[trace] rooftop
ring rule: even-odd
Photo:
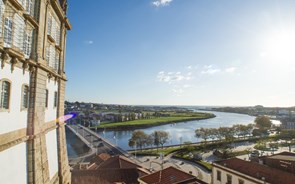
[[[295,179],[295,175],[291,173],[285,172],[278,169],[272,168],[268,166],[259,164],[255,162],[250,162],[235,158],[230,159],[221,161],[214,162],[214,166],[221,166],[226,168],[231,169],[237,172],[250,176],[259,180],[263,180],[263,179],[267,182],[272,183],[276,183],[293,184]]]
[[[169,167],[165,169],[164,170],[158,171],[149,175],[139,178],[139,180],[145,183],[150,184],[206,184],[195,177],[191,175],[173,167]]]

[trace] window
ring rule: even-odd
[[[0,0],[0,35],[2,38],[2,29],[3,15],[5,10],[5,6],[3,2],[3,0]]]
[[[47,34],[50,35],[51,35],[52,25],[52,18],[51,14],[48,15],[47,28]]]
[[[45,93],[46,96],[45,97],[45,106],[47,109],[48,105],[48,90],[46,88]]]
[[[33,9],[34,7],[33,3],[33,0],[27,0],[26,5],[26,9],[27,13],[31,15],[32,17],[34,13]]]
[[[4,32],[4,47],[9,47],[10,49],[12,42],[12,22],[11,18],[7,17],[6,19],[5,17]]]
[[[221,171],[217,170],[217,180],[220,181],[221,181]]]
[[[22,108],[28,108],[29,96],[29,87],[26,85],[23,86],[22,95]]]
[[[47,46],[46,49],[46,59],[48,66],[50,62],[50,46]],[[49,44],[49,43],[48,42],[48,44]]]
[[[23,48],[24,38],[23,40],[24,34],[24,30],[25,24],[23,19],[20,15],[16,14],[15,13],[14,20],[14,26],[13,41],[13,45],[21,50],[23,50],[24,46]]]
[[[26,0],[16,0],[20,3],[18,4],[21,4],[24,8],[26,4]]]
[[[239,184],[244,184],[244,180],[240,179],[238,180]]]
[[[30,58],[31,50],[32,37],[32,33],[26,33],[24,39],[24,47],[23,51],[24,49],[24,54],[26,59]]]
[[[228,174],[227,175],[227,184],[232,184],[232,176]]]
[[[55,29],[56,33],[55,37],[56,45],[60,45],[60,28],[57,22],[56,23],[56,31]]]
[[[55,68],[55,47],[52,45],[50,45],[50,52],[49,65],[50,67]]]
[[[10,83],[7,81],[3,81],[0,83],[1,85],[1,93],[0,104],[0,108],[5,109],[9,109],[10,92]]]
[[[60,55],[59,52],[56,52],[55,55],[55,66],[54,67],[57,72],[59,68],[59,59]]]
[[[54,107],[57,107],[58,101],[58,95],[56,91],[54,94]]]

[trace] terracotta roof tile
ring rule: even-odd
[[[133,169],[114,169],[94,170],[88,170],[72,171],[72,184],[92,184],[96,183],[103,184],[108,184],[117,182],[118,183],[123,182],[127,184],[138,184],[137,180],[140,175],[137,169],[131,168]]]
[[[169,167],[163,170],[159,171],[158,171],[149,175],[138,178],[142,181],[149,184],[187,184],[192,183],[190,184],[196,183],[203,184],[204,182],[197,180],[197,178],[189,174],[177,169],[173,167]]]
[[[121,155],[113,157],[112,157],[105,161],[99,165],[98,169],[102,169],[115,168],[135,168],[142,167],[134,163],[129,159],[123,156],[119,156]]]

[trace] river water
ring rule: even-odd
[[[210,119],[193,121],[178,123],[171,125],[163,125],[147,128],[137,130],[143,130],[145,133],[150,134],[156,130],[160,130],[164,131],[169,132],[170,138],[169,142],[164,145],[173,145],[182,143],[188,141],[193,142],[197,142],[202,140],[195,137],[195,130],[202,127],[206,128],[210,128],[229,127],[235,124],[246,124],[253,123],[255,118],[254,116],[244,115],[245,114],[228,113],[211,111],[208,113],[214,113],[217,117]],[[105,132],[99,130],[97,133],[104,137],[113,143],[113,144],[117,145],[123,149],[128,150],[133,148],[128,147],[128,142],[131,137],[133,130],[117,131],[109,130],[106,129]],[[207,112],[205,111],[199,111],[202,112]]]

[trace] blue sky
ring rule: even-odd
[[[244,106],[260,104],[266,106],[295,106],[295,4],[295,0],[158,0],[85,0],[81,1],[69,0],[68,16],[73,26],[72,30],[68,32],[67,43],[66,71],[68,79],[66,97],[71,101],[124,104],[183,105],[223,105]]]

